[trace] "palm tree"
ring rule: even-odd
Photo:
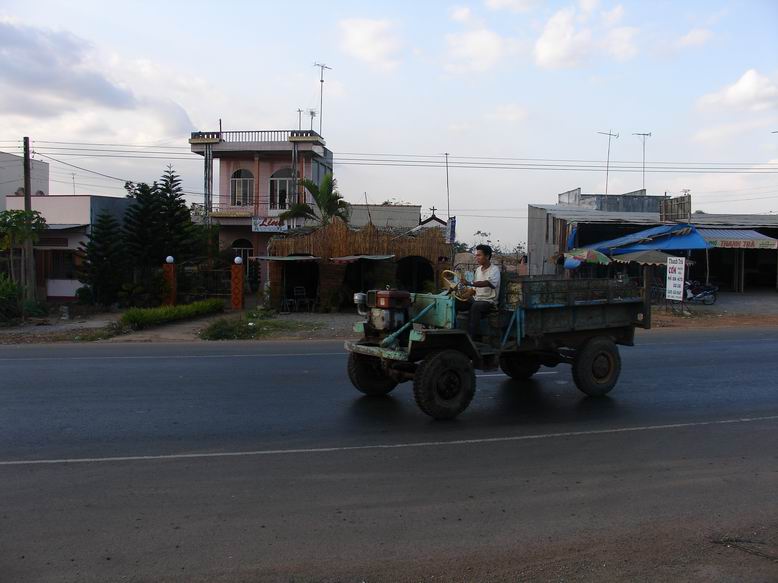
[[[350,212],[350,206],[338,191],[336,182],[331,173],[327,173],[318,185],[313,181],[305,179],[300,182],[311,195],[315,203],[315,207],[305,202],[296,202],[290,205],[289,209],[279,215],[279,219],[286,221],[299,218],[316,222],[322,227],[328,224],[336,217],[348,223]]]

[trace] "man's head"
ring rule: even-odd
[[[476,261],[479,266],[489,265],[492,255],[492,249],[489,245],[481,244],[476,246],[476,250],[475,257]]]

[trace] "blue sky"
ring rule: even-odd
[[[325,86],[323,132],[330,148],[344,160],[352,153],[438,156],[447,151],[459,163],[467,156],[605,161],[607,139],[595,132],[612,130],[621,136],[612,143],[612,161],[641,161],[641,142],[632,132],[653,132],[646,145],[650,162],[741,163],[744,169],[778,170],[778,106],[778,2],[649,2],[494,0],[466,2],[293,2],[128,2],[108,6],[101,2],[5,2],[0,8],[0,141],[30,135],[42,153],[44,140],[182,146],[193,129],[215,129],[221,117],[226,129],[262,129],[296,127],[298,108],[318,107],[317,59],[331,65]],[[451,213],[459,215],[460,237],[468,239],[479,229],[508,245],[526,239],[526,203],[554,201],[556,193],[580,186],[587,192],[603,192],[605,172],[451,167]],[[646,185],[651,193],[691,191],[696,208],[712,212],[770,212],[778,199],[778,174],[647,173]],[[335,167],[342,193],[351,201],[397,199],[445,209],[445,172],[439,167],[341,165]],[[113,175],[149,181],[160,174],[167,161],[70,156],[70,162]],[[120,194],[117,183],[77,171],[77,191]],[[201,163],[172,159],[190,191],[202,191]],[[610,193],[640,188],[641,173],[610,172]],[[71,169],[52,163],[53,192],[72,192]]]

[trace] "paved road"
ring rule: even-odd
[[[778,331],[765,331],[654,331],[641,335],[635,348],[624,348],[622,381],[609,399],[587,399],[573,387],[568,368],[543,369],[532,383],[518,384],[497,373],[481,374],[474,404],[454,422],[434,422],[418,411],[405,384],[387,398],[363,398],[348,385],[340,342],[34,346],[0,348],[0,583],[22,581],[420,581],[613,580],[778,581]]]

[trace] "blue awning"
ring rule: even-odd
[[[711,246],[692,224],[677,224],[675,225],[665,225],[648,229],[618,238],[590,245],[588,247],[610,255],[616,255],[648,250],[677,251],[694,250],[710,248]]]

